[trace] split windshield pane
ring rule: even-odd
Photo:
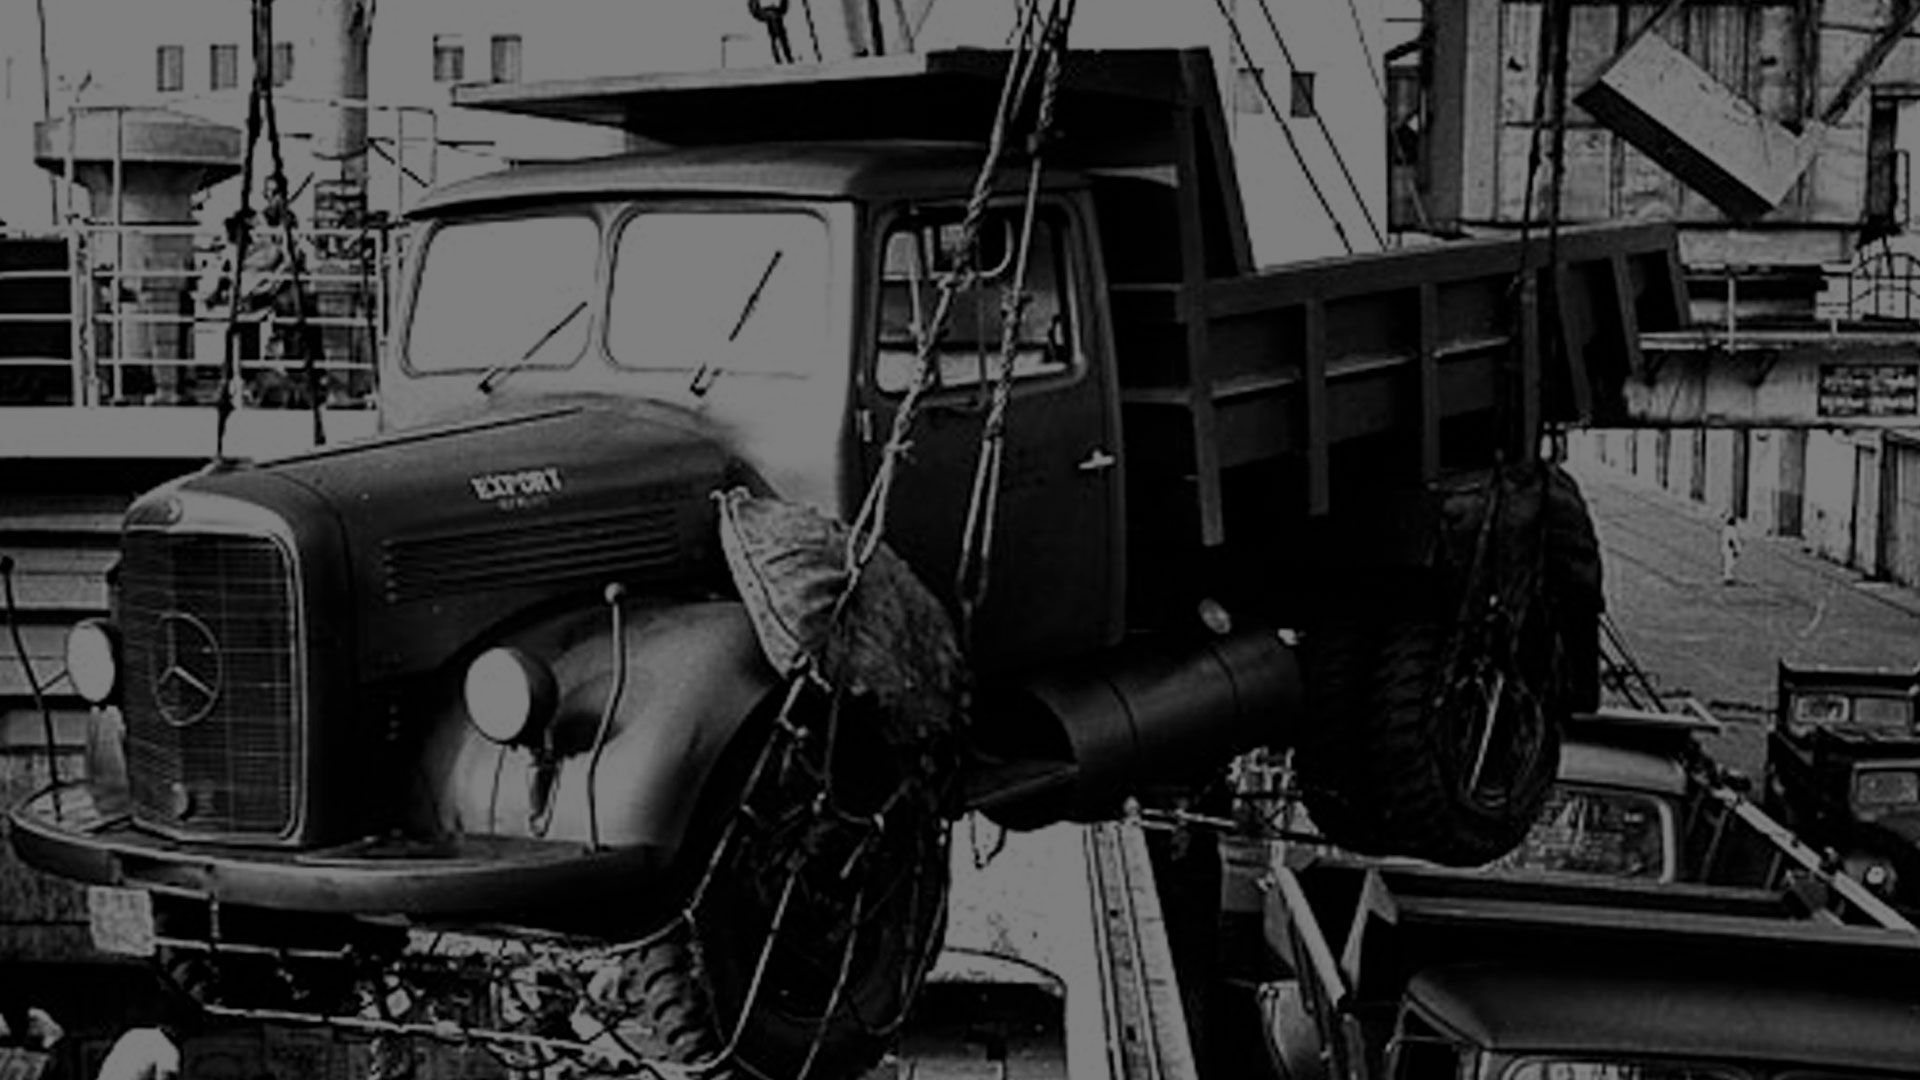
[[[417,372],[478,371],[517,360],[581,304],[593,300],[599,233],[597,222],[582,214],[461,222],[445,225],[432,233],[424,257],[407,343],[407,363]],[[578,357],[587,339],[588,319],[574,318],[523,364],[527,367],[564,367]]]
[[[825,220],[805,212],[654,211],[635,216],[622,231],[615,254],[607,334],[609,353],[618,365],[644,369],[804,376],[815,368],[827,344],[831,296],[829,236]]]

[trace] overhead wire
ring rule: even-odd
[[[281,232],[287,255],[288,275],[294,306],[296,340],[301,353],[312,422],[312,435],[315,445],[325,445],[322,393],[317,354],[323,351],[317,329],[309,321],[307,292],[303,278],[303,254],[296,237],[291,207],[294,194],[288,187],[284,153],[276,106],[269,86],[263,106],[272,172],[270,180],[281,198]],[[256,0],[256,35],[265,41],[264,49],[270,57],[275,33],[272,18],[272,0]]]
[[[1271,115],[1275,118],[1292,155],[1342,247],[1350,255],[1355,248],[1338,213],[1327,196],[1284,115],[1280,112],[1263,75],[1252,63],[1252,55],[1240,28],[1238,21],[1225,0],[1214,0],[1215,5],[1225,21],[1239,53],[1253,71],[1256,88]]]
[[[1385,238],[1339,146],[1326,122],[1324,112],[1316,106],[1311,110],[1312,118],[1319,129],[1350,192],[1377,245],[1385,247]],[[1273,14],[1269,0],[1256,0],[1264,19],[1277,44],[1283,59],[1291,71],[1297,72],[1301,70]]]

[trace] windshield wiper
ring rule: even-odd
[[[736,341],[755,311],[773,272],[784,256],[784,249],[776,249],[763,269],[755,286],[745,301],[726,340],[730,344]],[[696,396],[703,396],[711,386],[717,371],[711,363],[703,361],[694,372],[687,389]]]
[[[518,357],[498,363],[486,371],[480,379],[477,388],[482,394],[489,394],[500,381],[529,362],[542,351],[545,346],[587,308],[587,300],[581,300],[570,311],[547,330],[537,341]]]

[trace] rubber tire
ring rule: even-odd
[[[696,953],[690,929],[683,920],[630,955],[624,964],[622,993],[627,1018],[617,1031],[623,1043],[641,1056],[685,1064],[714,1060],[724,1046],[695,960]],[[730,1075],[724,1066],[709,1076],[722,1080]]]
[[[1514,750],[1511,783],[1495,798],[1479,801],[1458,790],[1468,763],[1448,751],[1451,717],[1437,716],[1428,706],[1447,645],[1447,613],[1454,605],[1431,577],[1382,575],[1308,635],[1303,652],[1311,726],[1295,753],[1303,800],[1321,834],[1340,846],[1362,854],[1411,856],[1449,865],[1479,866],[1509,852],[1529,831],[1557,777],[1560,726],[1568,712],[1598,706],[1598,618],[1603,602],[1599,548],[1591,517],[1575,481],[1560,468],[1547,466],[1542,477],[1545,609],[1552,640],[1534,644],[1526,682],[1552,688],[1544,719]]]
[[[1526,731],[1526,740],[1506,744],[1514,759],[1510,784],[1494,798],[1476,801],[1459,790],[1469,761],[1450,730],[1454,717],[1438,715],[1429,705],[1445,648],[1444,624],[1430,616],[1403,609],[1396,617],[1324,633],[1310,666],[1310,694],[1321,703],[1324,737],[1302,744],[1296,757],[1304,801],[1318,831],[1339,846],[1361,854],[1412,856],[1448,865],[1481,866],[1511,850],[1529,831],[1552,787],[1558,764],[1558,722],[1537,712],[1530,716],[1548,721]]]
[[[1603,568],[1600,546],[1588,506],[1576,482],[1562,467],[1550,466],[1546,478],[1546,575],[1563,657],[1567,709],[1581,713],[1599,709],[1601,695],[1601,655],[1599,623],[1605,608]]]
[[[821,1044],[807,1075],[813,1080],[861,1075],[893,1045],[896,1031],[885,1025],[902,1017],[944,936],[949,870],[945,820],[931,804],[903,803],[890,811],[878,854],[864,864],[894,871],[878,905],[865,908],[840,1006],[822,1029],[818,1019],[838,971],[840,944],[827,946],[824,957],[803,954],[785,944],[818,940],[814,924],[844,924],[844,907],[831,903],[816,911],[806,909],[799,889],[789,909],[789,928],[775,947],[760,994],[732,1055],[715,1076],[796,1077],[817,1036]],[[685,1064],[707,1060],[730,1041],[750,988],[784,875],[771,858],[787,849],[746,841],[733,846],[710,881],[692,921],[679,920],[633,981],[639,1013],[657,1028],[649,1047],[669,1060]],[[806,786],[784,786],[775,778],[744,797],[762,821],[777,820]],[[865,777],[887,783],[887,752],[849,737],[839,768],[862,768]],[[808,866],[837,867],[846,848],[831,837],[822,843],[832,854],[813,857]]]

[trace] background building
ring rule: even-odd
[[[764,31],[741,0],[459,0],[381,0],[364,4],[374,20],[368,53],[371,148],[367,160],[370,207],[391,210],[431,182],[443,182],[515,162],[617,152],[625,145],[618,132],[450,108],[449,88],[457,82],[534,80],[766,64],[770,58]],[[1212,51],[1231,114],[1257,257],[1268,262],[1379,248],[1386,226],[1382,12],[1379,0],[1313,4],[1223,0],[1239,29],[1244,53],[1215,0],[1139,3],[1126,0],[1082,0],[1073,33],[1076,47],[1204,46]],[[249,0],[48,0],[52,114],[77,106],[159,105],[240,127],[252,76]],[[52,224],[46,180],[25,151],[41,109],[36,24],[32,0],[4,0],[0,17],[0,217],[18,229]],[[324,50],[330,32],[323,0],[278,0],[273,63],[290,176],[295,185],[314,171],[313,134],[326,122],[310,102],[327,96]],[[883,47],[1001,46],[1013,24],[1017,4],[948,1],[904,5],[907,21],[882,28]],[[788,29],[799,55],[841,57],[854,50],[837,0],[815,1],[813,34],[794,4]],[[210,212],[231,206],[238,181],[218,186],[206,198]],[[1324,208],[1298,162],[1304,159],[1327,199]],[[1299,147],[1297,160],[1281,124],[1286,123]]]

